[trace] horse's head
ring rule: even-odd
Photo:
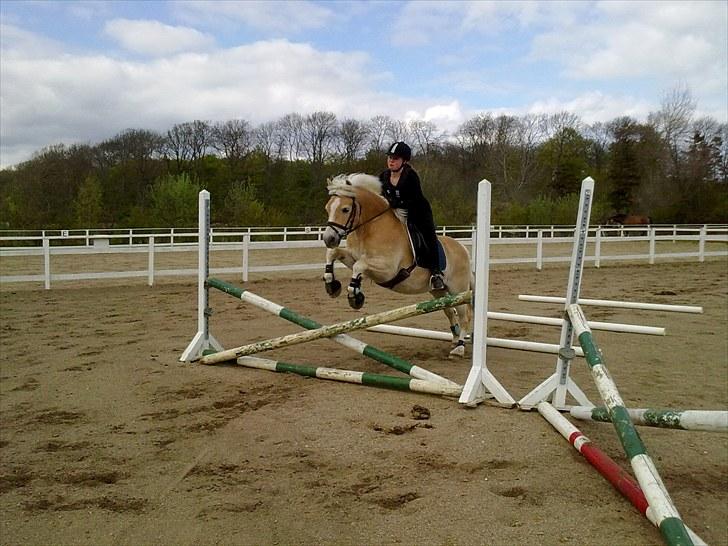
[[[327,217],[327,226],[323,236],[323,240],[327,248],[336,248],[344,237],[371,219],[374,214],[379,214],[386,206],[386,202],[379,194],[381,190],[381,183],[377,177],[360,173],[349,175],[339,175],[327,181],[327,187],[330,197],[326,205]]]

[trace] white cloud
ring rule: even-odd
[[[27,159],[33,151],[54,143],[97,142],[128,128],[143,128],[165,131],[174,124],[199,119],[216,121],[243,117],[254,124],[278,119],[289,112],[309,113],[318,110],[330,111],[341,117],[365,119],[381,113],[397,117],[408,108],[416,107],[424,113],[429,105],[422,101],[413,101],[378,92],[374,86],[388,74],[373,71],[367,54],[320,51],[308,45],[279,39],[202,53],[187,53],[145,60],[125,61],[102,55],[75,55],[47,49],[36,50],[33,55],[21,54],[16,47],[14,55],[2,57],[2,156],[0,162],[5,166]],[[16,35],[26,40],[33,35],[18,31]]]
[[[173,3],[180,19],[189,22],[203,22],[211,25],[224,27],[232,24],[242,24],[257,30],[290,34],[306,30],[323,28],[334,18],[335,13],[326,6],[305,0],[250,0],[241,2],[221,0],[186,0]]]
[[[104,32],[127,50],[135,53],[152,56],[162,56],[185,51],[195,51],[209,48],[215,43],[213,38],[193,28],[177,26],[171,26],[150,20],[134,20],[118,18],[107,22],[104,27]]]
[[[655,104],[628,96],[619,96],[607,95],[598,91],[592,91],[577,96],[569,100],[564,100],[553,97],[537,101],[521,109],[517,112],[508,112],[519,114],[551,114],[566,111],[576,114],[586,123],[590,124],[595,122],[609,120],[623,116],[628,116],[638,119],[646,119],[648,113],[655,110]]]

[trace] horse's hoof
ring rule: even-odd
[[[325,283],[326,292],[330,297],[334,298],[339,296],[341,292],[341,283],[337,280],[333,280],[335,281]]]
[[[463,358],[465,355],[465,346],[459,344],[452,349],[449,354],[450,357],[456,357]]]
[[[365,297],[363,293],[357,293],[355,294],[349,294],[348,299],[349,305],[354,309],[361,309],[364,303]]]

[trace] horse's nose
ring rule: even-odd
[[[323,240],[327,248],[334,248],[338,246],[340,242],[340,238],[334,230],[329,227],[325,231],[323,235]]]

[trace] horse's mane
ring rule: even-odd
[[[375,176],[363,173],[353,173],[351,174],[340,174],[327,181],[327,187],[329,195],[337,195],[349,197],[356,197],[356,189],[360,188],[369,191],[380,197],[382,184],[380,180]]]

